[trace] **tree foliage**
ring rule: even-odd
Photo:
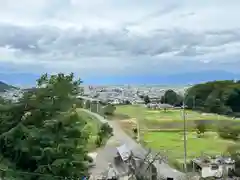
[[[150,103],[150,99],[148,95],[144,95],[146,96],[143,96],[144,103],[146,104]]]
[[[53,177],[71,177],[72,179],[76,179],[85,175],[86,175],[88,167],[85,161],[87,158],[87,152],[85,148],[88,142],[89,134],[85,129],[86,123],[78,114],[74,105],[75,97],[79,92],[80,80],[74,80],[74,74],[65,75],[59,72],[59,74],[49,76],[45,74],[39,79],[37,81],[37,87],[32,91],[25,92],[23,96],[17,104],[12,104],[1,107],[0,134],[0,154],[14,164],[17,170],[33,173],[39,173],[51,176],[30,176],[23,178],[26,179],[48,180],[57,179]]]
[[[101,110],[102,112],[102,114],[107,115],[113,115],[116,109],[116,107],[115,106],[111,104],[106,104],[108,105],[103,106]]]
[[[112,127],[110,127],[108,123],[103,123],[100,128],[98,134],[98,136],[96,140],[96,144],[99,148],[102,144],[104,139],[106,139],[111,136],[112,136],[113,131]]]
[[[206,126],[205,121],[197,120],[199,121],[195,121],[196,125],[196,130],[198,135],[201,135],[205,133],[206,131]]]
[[[167,103],[165,104],[175,105],[173,106],[177,105],[181,105],[182,103],[183,98],[173,90],[172,89],[168,89],[170,90],[167,90],[161,98],[161,103]]]
[[[85,103],[85,107],[86,109],[90,109],[91,105],[91,104],[90,100],[86,100]]]
[[[228,115],[233,114],[240,112],[240,83],[234,81],[228,80],[224,81],[216,81],[199,84],[196,85],[188,89],[186,97],[186,103],[188,107],[188,108],[201,110],[207,112],[215,113],[224,114]]]

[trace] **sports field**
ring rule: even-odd
[[[208,155],[219,155],[224,152],[225,152],[228,146],[234,144],[234,142],[229,140],[224,140],[218,137],[217,133],[213,132],[206,132],[204,136],[200,138],[197,138],[196,133],[192,132],[191,133],[187,133],[187,155],[188,159],[191,159],[195,157],[200,156],[204,153]],[[179,161],[182,161],[184,156],[183,139],[183,133],[181,132],[145,132],[143,136],[142,134],[142,139],[146,142],[146,146],[149,147],[154,150],[157,151],[165,150],[166,151],[166,155]]]
[[[182,109],[169,109],[165,111],[163,110],[155,110],[149,109],[143,106],[127,105],[123,106],[117,106],[116,108],[115,115],[117,119],[121,120],[126,120],[121,123],[127,123],[125,122],[127,119],[131,119],[133,121],[138,121],[141,125],[142,128],[147,129],[182,129],[183,127],[183,113]],[[189,129],[195,128],[195,121],[199,121],[200,120],[208,124],[209,127],[218,125],[220,123],[232,121],[237,121],[237,119],[234,119],[234,120],[230,117],[213,114],[210,114],[198,112],[190,110],[185,110],[185,115],[187,122],[187,126]]]
[[[115,113],[116,114],[123,114],[127,115],[132,118],[137,118],[150,120],[155,121],[182,121],[182,110],[180,109],[170,109],[165,111],[163,110],[152,110],[147,108],[143,106],[133,105],[126,105],[122,106],[117,106]],[[230,120],[231,118],[229,117],[212,114],[202,113],[190,110],[185,110],[186,114],[186,119],[189,120]]]
[[[125,117],[122,119],[118,119],[119,122],[124,130],[130,135],[135,136],[132,129],[136,127],[138,121],[140,128],[141,140],[145,147],[149,147],[156,151],[161,151],[173,160],[177,160],[177,162],[182,162],[184,157],[183,144],[183,122],[182,111],[181,109],[157,110],[152,110],[147,108],[143,106],[137,106],[127,105],[123,106],[118,106],[115,113],[117,117]],[[224,116],[213,114],[209,114],[188,110],[186,110],[187,134],[187,158],[190,159],[197,157],[205,153],[208,155],[217,155],[222,153],[226,151],[227,147],[234,144],[234,141],[221,139],[215,131],[217,126],[225,122],[229,123],[235,121],[235,122],[239,121],[239,120]],[[208,124],[207,130],[202,138],[198,138],[195,131],[196,122],[200,120]]]

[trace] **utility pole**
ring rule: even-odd
[[[137,131],[137,142],[140,143],[140,120],[142,117],[142,113],[140,112],[136,112],[137,116],[138,115],[136,119]]]
[[[183,105],[183,112],[182,110],[183,115],[182,113],[183,118],[184,128],[184,168],[186,174],[187,172],[187,144],[186,129],[186,123],[185,108],[185,96],[184,94]]]
[[[97,115],[99,112],[99,101],[97,101]]]
[[[92,111],[92,106],[91,108],[92,104],[92,101],[90,100],[89,99],[90,103],[90,111]]]
[[[137,118],[137,137],[138,141],[137,139],[138,143],[140,143],[140,129],[139,118]]]

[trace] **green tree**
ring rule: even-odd
[[[146,104],[150,103],[150,99],[148,95],[145,95],[143,98],[145,104]]]
[[[170,89],[168,90],[167,90],[161,98],[161,102],[164,103],[172,105],[180,105],[182,102],[182,97],[174,91]]]
[[[4,97],[3,99],[0,95],[0,105],[2,104],[6,104],[5,103]]]
[[[225,104],[230,107],[231,107],[232,111],[235,112],[240,112],[240,88],[238,87],[232,87],[234,88],[230,88],[226,89],[224,94],[225,96]]]
[[[90,100],[86,100],[85,103],[84,107],[87,109],[90,109],[91,105],[91,101]]]
[[[96,140],[96,144],[99,148],[102,144],[104,142],[102,141],[108,138],[110,137],[108,136],[112,136],[113,131],[112,127],[110,127],[108,123],[104,123],[102,124],[101,125],[101,126],[99,130],[97,139]]]
[[[37,82],[37,88],[32,91],[26,92],[20,100],[18,104],[12,104],[1,109],[1,115],[5,118],[1,118],[0,139],[0,152],[3,156],[14,164],[18,170],[33,173],[39,173],[51,176],[28,176],[23,179],[51,180],[56,179],[56,176],[67,177],[74,179],[81,177],[86,174],[88,169],[86,161],[87,157],[87,151],[85,148],[88,142],[89,134],[86,130],[86,121],[80,117],[76,111],[76,107],[72,104],[75,102],[75,97],[79,92],[79,86],[82,80],[74,80],[74,74],[65,75],[61,73],[49,76],[45,73]]]
[[[225,105],[223,101],[222,100],[217,97],[219,96],[215,96],[211,94],[210,94],[206,100],[205,103],[205,111],[212,113],[226,114],[230,114],[232,111],[232,109]]]
[[[108,136],[112,134],[113,132],[112,126],[111,128],[108,123],[103,123],[100,128],[100,133],[104,135],[104,136]]]
[[[240,83],[238,82],[233,81],[229,80],[224,80],[226,81],[215,81],[199,84],[196,85],[188,89],[186,97],[186,101],[185,101],[188,108],[202,110],[202,111],[215,113],[232,115],[237,114],[240,110]]]
[[[200,137],[202,134],[203,136],[206,131],[206,123],[204,121],[198,120],[200,121],[195,121],[196,125],[196,131],[199,137]]]

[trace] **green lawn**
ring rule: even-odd
[[[115,114],[122,114],[127,115],[133,118],[138,118],[150,120],[165,121],[182,121],[182,110],[178,109],[174,110],[175,109],[165,111],[161,110],[152,110],[142,106],[132,105],[126,105],[122,106],[116,106],[116,109]],[[189,120],[230,120],[231,118],[214,114],[206,114],[193,111],[189,110],[186,110],[186,119]]]
[[[119,117],[123,117],[122,119],[128,119],[133,118],[138,119],[140,123],[142,128],[147,129],[182,129],[183,127],[183,123],[182,110],[180,109],[170,109],[165,111],[163,110],[152,110],[142,106],[132,105],[126,105],[124,106],[116,106],[116,110],[114,114],[115,114],[116,119],[120,119]],[[187,126],[189,130],[195,128],[196,123],[194,122],[200,120],[205,121],[206,124],[208,124],[209,129],[215,129],[218,125],[220,122],[229,121],[233,122],[234,121],[238,121],[237,119],[233,119],[229,117],[213,114],[202,113],[190,110],[185,110],[185,115],[187,122]]]
[[[101,124],[94,116],[92,116],[86,112],[81,110],[82,109],[79,109],[77,110],[80,116],[87,121],[90,132],[90,137],[88,145],[88,148],[90,151],[96,149],[95,141],[97,137],[98,130]]]
[[[144,145],[156,151],[161,151],[167,155],[172,161],[177,160],[178,162],[182,162],[184,157],[183,138],[183,127],[182,110],[167,110],[165,113],[164,110],[151,110],[142,106],[125,105],[127,106],[117,106],[115,113],[117,117],[121,116],[124,117],[128,116],[129,117],[124,119],[138,119],[141,130],[141,138],[144,142]],[[230,145],[235,143],[232,141],[220,139],[216,133],[211,131],[215,131],[219,124],[225,121],[229,122],[236,121],[229,117],[212,114],[206,114],[189,110],[186,110],[186,115],[188,135],[187,142],[187,156],[188,160],[192,159],[205,153],[209,155],[217,155],[225,152],[226,148]],[[207,124],[208,132],[201,138],[197,138],[196,133],[190,130],[195,129],[197,120],[204,120]],[[131,120],[125,121],[123,120],[119,122],[124,130],[130,135],[132,135],[132,129],[134,125]]]
[[[172,157],[180,161],[182,160],[184,156],[183,141],[183,133],[181,132],[145,132],[142,136],[146,146],[151,148],[154,150],[159,151],[164,149],[167,150],[166,153],[169,157]],[[234,144],[234,142],[232,141],[220,139],[217,135],[217,133],[212,132],[208,132],[201,138],[197,138],[195,133],[192,132],[187,134],[187,155],[188,159],[191,159],[197,156],[200,156],[203,152],[212,155],[220,154],[224,152],[228,146]]]

